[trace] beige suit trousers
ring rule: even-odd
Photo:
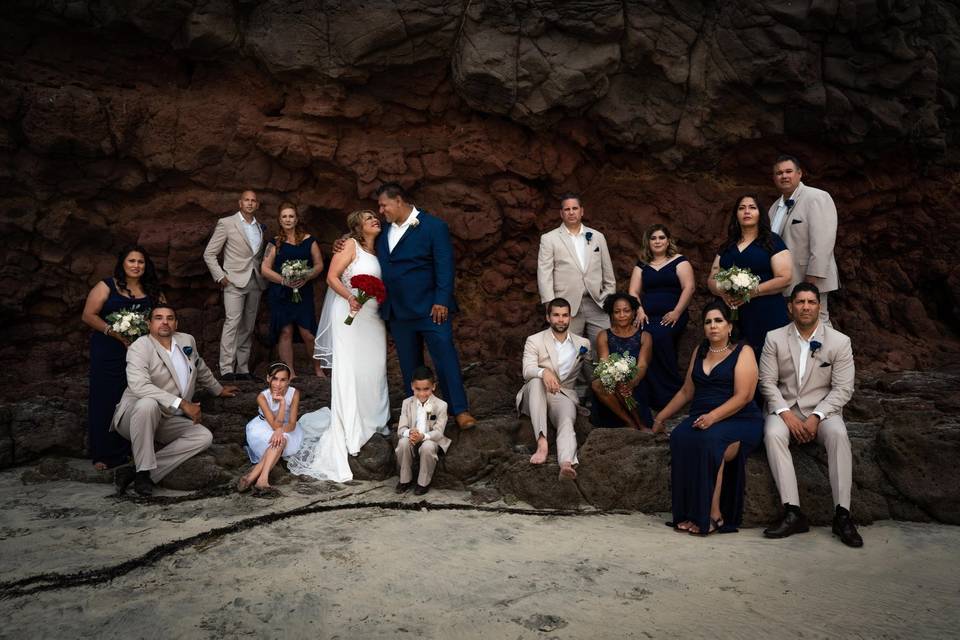
[[[592,353],[596,354],[596,337],[602,331],[610,327],[609,317],[587,292],[583,297],[577,315],[571,318],[569,332],[585,337],[590,341]],[[589,388],[593,375],[593,366],[591,362],[585,361],[582,366],[578,381],[578,394],[582,397],[586,392],[586,388]],[[585,387],[582,391],[579,387]]]
[[[249,373],[249,363],[252,344],[252,336],[256,321],[262,290],[258,287],[256,278],[252,276],[244,287],[238,287],[232,284],[227,285],[223,291],[225,315],[221,338],[219,361],[219,367],[221,375],[228,373]]]
[[[829,477],[834,504],[849,509],[852,483],[852,453],[844,421],[840,415],[833,415],[822,421],[817,430],[816,441],[826,448],[828,461]],[[789,450],[790,434],[788,427],[779,415],[771,415],[766,417],[764,429],[764,442],[771,471],[779,491],[782,503],[799,506],[800,502],[795,471],[791,454]]]
[[[408,437],[401,438],[395,451],[400,469],[400,483],[409,483],[412,479],[413,458],[417,449],[420,463],[417,482],[421,486],[425,487],[430,485],[438,460],[439,445],[432,440],[426,439],[422,441],[418,447],[413,446]]]
[[[159,405],[155,399],[141,398],[123,414],[117,426],[118,434],[131,441],[135,464],[137,471],[150,471],[151,479],[157,483],[184,461],[206,449],[212,444],[213,434],[202,425],[194,424],[190,418],[182,416],[163,417]],[[155,452],[155,441],[167,445]]]
[[[541,378],[535,378],[526,382],[522,390],[520,412],[530,416],[536,439],[542,436],[546,438],[548,433],[548,421],[554,425],[557,431],[557,453],[558,463],[569,462],[577,465],[577,443],[574,425],[577,415],[577,406],[569,397],[562,393],[551,394],[547,392]]]

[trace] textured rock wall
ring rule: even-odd
[[[456,243],[461,316],[456,326],[464,360],[514,370],[522,338],[540,326],[535,285],[535,257],[539,233],[557,224],[556,195],[567,189],[583,191],[588,223],[606,232],[624,288],[644,225],[667,221],[694,263],[701,289],[735,195],[748,189],[775,196],[768,174],[771,160],[780,150],[798,154],[808,165],[807,182],[833,192],[841,215],[837,255],[846,289],[832,304],[839,326],[853,335],[861,368],[929,368],[958,356],[960,272],[954,257],[960,234],[955,208],[957,103],[960,92],[960,9],[946,0],[895,2],[852,0],[698,2],[693,0],[484,1],[388,0],[353,2],[182,0],[175,3],[13,0],[0,9],[0,315],[4,328],[0,358],[19,365],[3,373],[41,379],[86,369],[86,332],[78,317],[92,283],[108,274],[119,246],[134,240],[146,245],[160,267],[171,298],[182,307],[182,328],[197,335],[212,362],[223,312],[200,253],[217,217],[233,210],[240,189],[256,188],[269,224],[280,198],[299,202],[309,228],[327,243],[341,232],[346,211],[371,204],[370,194],[381,181],[396,179],[413,188],[417,203],[448,220]]]

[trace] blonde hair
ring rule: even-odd
[[[287,209],[291,209],[295,212],[297,220],[294,229],[294,244],[299,245],[307,235],[300,222],[300,215],[296,205],[288,201],[283,201],[279,206],[277,211],[278,223],[279,226],[279,217],[282,212]],[[275,238],[275,243],[278,250],[286,240],[286,234],[280,225],[278,234]]]
[[[371,210],[357,210],[350,213],[347,217],[347,225],[350,236],[358,241],[362,245],[364,241],[362,231],[363,223],[370,218],[377,218],[376,214]]]
[[[666,235],[668,242],[666,257],[671,257],[679,253],[678,248],[668,228],[662,224],[657,223],[647,227],[643,233],[640,251],[640,260],[645,263],[650,263],[653,259],[653,255],[650,246],[650,239],[653,233],[657,231],[661,231]]]

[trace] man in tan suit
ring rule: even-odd
[[[254,216],[259,205],[256,194],[252,191],[244,191],[239,201],[240,209],[236,214],[222,218],[218,221],[204,252],[204,260],[213,278],[223,289],[225,316],[220,344],[219,367],[222,379],[226,381],[239,380],[254,380],[249,369],[252,336],[256,321],[260,298],[265,285],[260,269],[266,242],[266,227],[258,222]],[[223,266],[218,262],[221,251],[223,255]]]
[[[200,424],[201,412],[199,403],[192,402],[197,382],[211,393],[223,397],[233,397],[236,393],[236,387],[220,385],[197,352],[195,340],[190,334],[176,333],[177,323],[175,310],[162,304],[152,309],[149,324],[149,335],[140,337],[127,349],[126,366],[127,386],[113,416],[110,428],[132,442],[136,472],[129,466],[117,470],[116,481],[122,491],[133,481],[135,490],[142,495],[151,495],[154,485],[185,460],[209,447],[212,441],[212,433]],[[155,450],[155,441],[166,445],[158,451]]]
[[[577,415],[578,400],[574,385],[584,363],[590,356],[590,341],[569,331],[571,322],[570,303],[562,298],[555,298],[547,303],[546,319],[551,328],[527,337],[524,348],[522,366],[525,383],[516,396],[517,411],[530,416],[537,441],[537,449],[530,459],[531,464],[544,464],[548,453],[547,430],[548,419],[557,429],[557,454],[561,479],[576,479],[577,447],[574,425]]]
[[[768,212],[772,231],[780,235],[789,250],[793,260],[793,284],[808,282],[817,286],[821,294],[821,321],[826,325],[830,325],[827,293],[839,289],[838,271],[834,253],[838,223],[837,211],[832,197],[825,191],[804,185],[801,181],[803,173],[798,160],[792,156],[783,155],[778,158],[773,167],[773,180],[782,196],[773,203]]]
[[[447,403],[433,394],[436,388],[436,378],[430,367],[420,366],[413,371],[411,381],[412,395],[403,400],[398,427],[398,444],[395,450],[400,471],[399,483],[396,487],[396,493],[403,493],[410,488],[413,478],[412,468],[414,455],[418,455],[420,464],[417,485],[414,490],[415,495],[423,495],[428,492],[440,453],[445,454],[451,445],[451,440],[444,435],[448,417]]]
[[[852,458],[850,444],[841,410],[853,395],[855,368],[850,338],[820,322],[820,292],[811,283],[800,283],[792,289],[789,305],[794,322],[767,334],[760,361],[759,383],[768,414],[765,421],[764,438],[768,459],[785,511],[782,522],[763,531],[769,538],[782,538],[809,530],[807,519],[800,510],[796,476],[789,448],[791,438],[800,443],[816,441],[826,447],[830,481],[835,507],[833,531],[847,546],[860,547],[863,542],[853,523],[849,513],[852,479]]]
[[[541,236],[539,248],[537,276],[540,299],[543,304],[559,297],[569,301],[571,318],[569,330],[576,335],[585,336],[593,343],[599,331],[609,328],[609,319],[602,309],[605,298],[616,290],[615,274],[607,245],[603,234],[582,224],[583,211],[578,194],[568,193],[561,196],[561,226]]]

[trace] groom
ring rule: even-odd
[[[452,330],[452,315],[457,309],[454,293],[454,272],[453,251],[447,223],[412,206],[404,189],[397,183],[389,182],[381,185],[377,191],[379,210],[389,224],[385,232],[377,237],[376,249],[388,295],[380,310],[394,340],[404,380],[404,388],[410,391],[413,371],[424,364],[423,347],[425,343],[437,371],[442,392],[460,429],[471,429],[477,421],[470,415]]]

